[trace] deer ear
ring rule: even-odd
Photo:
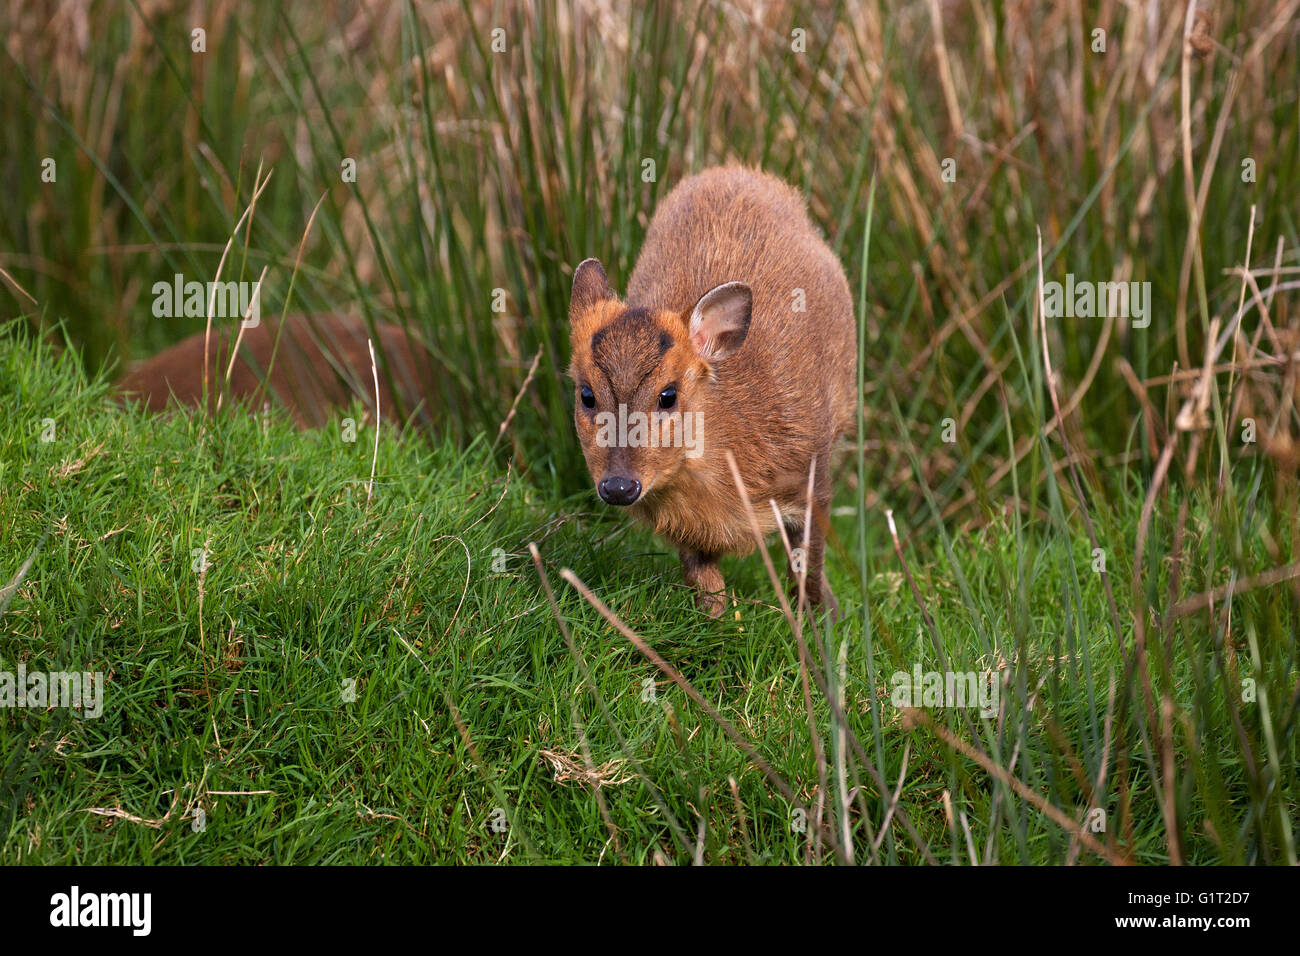
[[[613,298],[603,266],[597,258],[588,258],[579,264],[574,273],[569,311],[570,322],[574,321],[596,304],[604,300]]]
[[[698,355],[710,364],[730,357],[745,341],[750,323],[752,311],[752,292],[749,286],[740,282],[730,282],[716,287],[703,295],[695,305],[689,317],[689,333]]]

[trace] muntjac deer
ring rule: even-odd
[[[852,301],[843,268],[810,221],[803,199],[787,184],[760,172],[736,166],[711,169],[682,181],[657,207],[623,300],[614,295],[600,262],[588,258],[575,269],[569,310],[576,427],[597,493],[607,503],[623,507],[678,548],[687,583],[697,590],[697,604],[714,617],[726,608],[719,556],[754,550],[753,532],[725,456],[731,452],[764,534],[778,529],[769,500],[775,502],[793,549],[801,546],[810,469],[813,473],[812,523],[805,563],[808,598],[838,615],[838,606],[823,573],[825,532],[829,514],[831,453],[839,437],[855,426],[857,349]]]
[[[276,350],[278,321],[264,319],[259,325],[245,329],[227,385],[226,380],[231,345],[238,333],[229,327],[213,328],[208,347],[208,405],[215,407],[217,394],[225,394],[224,402],[261,402],[274,396],[287,410],[300,428],[321,427],[330,421],[332,413],[359,398],[374,414],[375,389],[365,323],[358,318],[327,315],[286,317]],[[397,423],[414,414],[421,425],[431,424],[433,374],[429,353],[395,324],[376,323],[375,349],[378,372],[380,416]],[[198,407],[203,395],[204,333],[197,333],[132,368],[117,384],[118,392],[126,399],[143,399],[148,410],[161,411],[171,402]]]

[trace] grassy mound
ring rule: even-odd
[[[499,465],[482,441],[465,450],[388,430],[380,434],[372,493],[368,494],[374,434],[365,426],[349,444],[339,428],[300,433],[274,415],[148,416],[116,406],[74,361],[8,327],[0,367],[0,603],[0,671],[103,673],[102,714],[55,706],[0,709],[0,841],[10,862],[276,863],[557,861],[792,862],[851,854],[856,860],[1048,862],[1111,859],[1166,862],[1171,835],[1189,862],[1287,861],[1296,780],[1294,603],[1286,588],[1261,588],[1234,599],[1244,641],[1219,646],[1192,613],[1139,663],[1130,637],[1128,588],[1113,588],[1122,642],[1090,541],[1060,505],[1036,522],[1011,513],[969,535],[909,545],[898,560],[881,513],[869,514],[865,607],[851,548],[857,515],[839,514],[829,568],[846,616],[833,632],[806,626],[810,672],[757,556],[724,567],[741,604],[717,623],[694,610],[671,553],[594,508],[593,495],[557,501]],[[993,672],[997,694],[988,708],[900,707],[897,672]],[[1182,575],[1220,564],[1206,500],[1189,495]],[[710,706],[702,707],[560,577],[568,566]],[[1113,565],[1133,549],[1141,512],[1135,503],[1091,516]],[[1164,743],[1148,737],[1143,687],[1155,683],[1155,706],[1173,708]],[[568,642],[526,549],[537,542]],[[1164,791],[1155,758],[1164,745],[1176,770]],[[1241,562],[1266,564],[1263,533]],[[1261,497],[1255,526],[1267,529],[1270,504]],[[1157,529],[1148,552],[1172,547]]]

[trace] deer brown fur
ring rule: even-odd
[[[324,426],[334,411],[359,398],[374,415],[375,389],[365,323],[355,316],[317,315],[286,317],[276,350],[279,321],[267,319],[245,330],[227,386],[226,371],[237,328],[213,328],[207,348],[209,405],[215,407],[217,394],[224,393],[224,403],[243,402],[259,406],[272,396],[283,405],[300,428]],[[399,327],[388,323],[375,323],[375,348],[379,377],[380,413],[387,421],[400,422],[413,415],[423,424],[429,424],[432,377],[428,353]],[[148,410],[161,411],[171,402],[196,407],[202,402],[205,333],[197,333],[132,368],[117,384],[117,391],[126,399],[143,399]]]
[[[725,457],[731,452],[764,534],[778,529],[769,501],[775,501],[794,548],[801,545],[810,468],[813,472],[813,518],[805,560],[808,599],[839,611],[823,573],[825,531],[829,515],[831,454],[839,437],[853,428],[856,410],[857,345],[852,303],[843,269],[810,220],[802,197],[782,181],[755,170],[731,166],[707,170],[678,184],[656,209],[623,301],[612,292],[600,262],[588,258],[575,270],[570,311],[575,420],[587,465],[602,499],[622,506],[678,548],[687,582],[697,590],[697,603],[714,617],[723,613],[726,601],[718,560],[725,553],[747,553],[755,548],[752,530]],[[629,427],[611,443],[606,413],[620,414],[619,406],[648,416],[694,413],[700,440],[691,455],[683,442],[655,441]]]

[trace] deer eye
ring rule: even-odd
[[[662,409],[670,409],[675,406],[677,399],[677,389],[673,386],[669,386],[660,392],[658,405]]]
[[[580,396],[583,406],[589,409],[594,408],[596,403],[594,393],[590,387],[583,385],[580,390]]]

